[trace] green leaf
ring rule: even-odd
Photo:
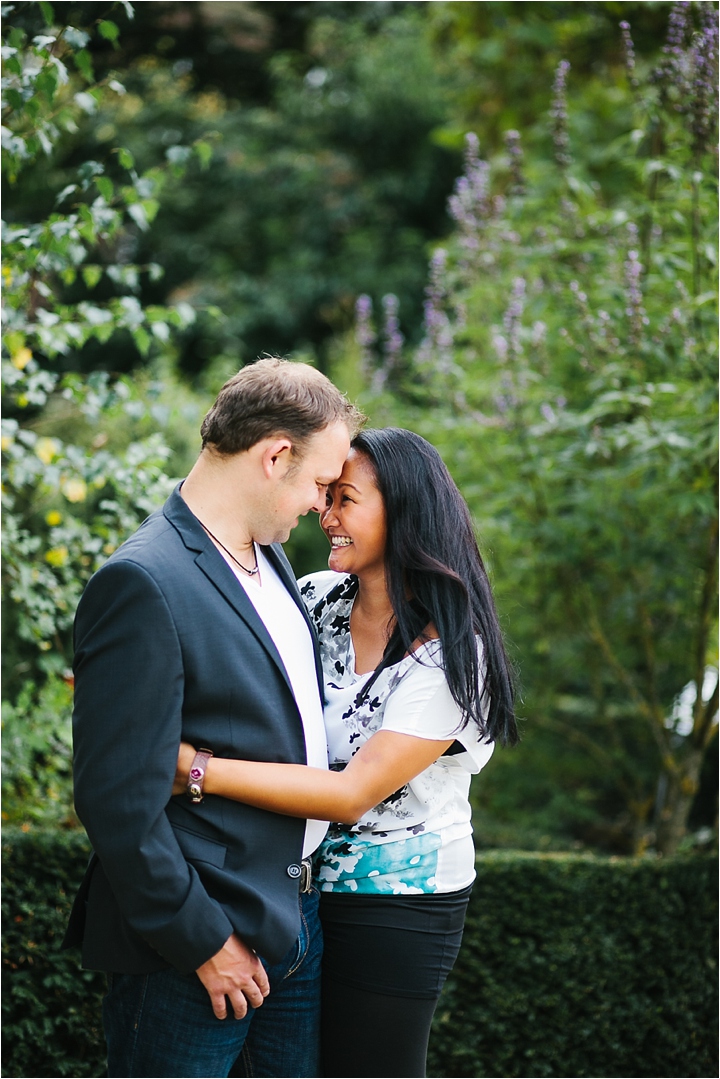
[[[117,39],[119,35],[119,28],[115,23],[109,20],[101,20],[98,26],[98,30],[102,37],[114,43]]]
[[[14,109],[19,109],[23,107],[23,99],[20,93],[16,89],[10,88],[6,91],[6,102]]]
[[[46,26],[52,26],[55,18],[52,5],[44,0],[40,0],[39,4]]]
[[[44,95],[51,102],[57,89],[58,80],[56,72],[51,67],[47,67],[40,72],[36,80],[36,91]]]
[[[95,265],[86,265],[81,268],[81,273],[86,286],[90,289],[93,289],[98,283],[102,275],[102,267]]]
[[[114,194],[114,186],[111,180],[106,176],[96,177],[96,185],[105,200],[109,203],[112,199]]]
[[[65,285],[69,286],[73,284],[77,276],[76,271],[73,267],[67,267],[62,271],[60,276],[62,280]]]
[[[94,72],[90,54],[87,49],[82,49],[74,55],[74,59],[75,65],[87,82],[94,82]]]
[[[141,204],[145,212],[146,216],[148,222],[152,222],[157,214],[160,204],[158,200],[154,199],[144,199]]]
[[[212,158],[213,150],[212,146],[208,142],[200,141],[194,144],[194,150],[200,162],[202,169],[205,170],[209,165]]]
[[[143,326],[139,326],[131,332],[136,345],[142,356],[146,356],[149,350],[151,342],[150,336]]]
[[[94,327],[93,334],[100,343],[106,343],[114,333],[115,328],[112,323],[103,323],[105,324],[100,324]]]
[[[132,153],[125,148],[118,148],[118,161],[122,168],[129,169],[133,168],[135,162]]]

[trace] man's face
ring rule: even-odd
[[[311,436],[306,444],[304,452],[281,477],[274,480],[255,523],[253,538],[261,544],[286,541],[299,519],[312,509],[320,513],[326,509],[326,487],[339,477],[350,448],[350,438],[347,426],[339,420]]]

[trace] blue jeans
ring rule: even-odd
[[[314,1077],[319,1071],[320,971],[322,952],[322,939],[318,913],[318,895],[314,890],[301,896],[301,931],[297,941],[278,964],[265,963],[271,990],[260,1009],[249,1009],[246,1018],[219,1020],[214,1016],[207,991],[196,974],[182,974],[173,968],[145,975],[110,974],[108,992],[103,1004],[103,1019],[108,1048],[108,1076],[123,1079],[143,1079],[193,1077],[261,1076],[266,1077]]]

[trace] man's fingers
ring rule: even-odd
[[[223,1020],[227,1017],[227,1007],[225,995],[211,995],[211,1002],[214,1014],[218,1019]]]
[[[232,1010],[236,1019],[241,1019],[245,1017],[249,1006],[253,1008],[259,1008],[262,1004],[267,993],[262,991],[254,982],[250,982],[242,989],[236,988],[224,995],[211,995],[211,1001],[214,1014],[220,1020],[226,1019],[228,1014],[227,1001],[229,999]]]
[[[262,1004],[265,996],[255,982],[252,981],[244,986],[242,991],[249,1004],[254,1008],[259,1008]]]
[[[263,997],[266,997],[270,991],[269,982],[266,970],[260,963],[259,968],[254,974],[253,977],[255,983],[258,987]]]
[[[242,1019],[246,1016],[248,1009],[248,1001],[242,992],[236,992],[229,997],[233,1012],[236,1020]]]

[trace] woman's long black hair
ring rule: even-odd
[[[442,644],[445,673],[451,694],[462,713],[462,727],[473,721],[490,739],[511,745],[519,740],[513,705],[513,682],[487,574],[476,541],[468,509],[438,452],[428,441],[408,430],[392,428],[362,430],[353,440],[352,447],[370,459],[385,506],[387,533],[385,567],[388,590],[396,621],[380,667],[407,654],[430,621],[436,626]],[[483,643],[484,670],[479,669],[476,633]]]

